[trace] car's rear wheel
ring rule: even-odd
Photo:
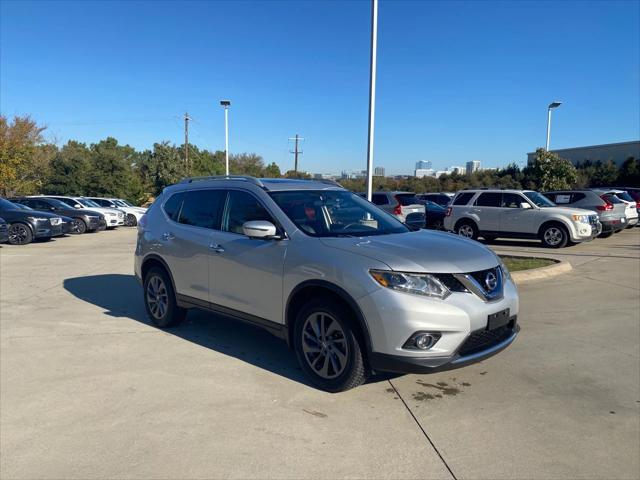
[[[459,235],[471,239],[476,240],[478,237],[478,230],[476,226],[473,222],[469,221],[460,221],[456,227],[455,232]]]
[[[82,234],[86,232],[87,230],[87,225],[82,218],[74,218],[72,222],[71,227],[70,233],[75,234]]]
[[[556,223],[547,225],[542,229],[541,238],[543,245],[549,248],[562,248],[566,246],[569,242],[569,236],[567,231],[565,227]]]
[[[153,324],[161,328],[166,328],[177,325],[184,320],[187,311],[177,305],[176,297],[170,280],[165,270],[158,267],[152,267],[145,275],[143,284],[144,288],[144,301],[147,314]]]
[[[352,313],[345,307],[331,298],[313,300],[300,310],[297,316],[294,331],[294,346],[300,366],[314,384],[324,390],[331,392],[340,392],[359,386],[366,380],[366,372],[362,350],[351,323]]]
[[[12,245],[25,245],[31,243],[33,240],[33,235],[31,229],[26,225],[22,223],[14,223],[9,226],[9,243]]]
[[[134,214],[127,214],[125,218],[125,226],[127,226],[132,227],[137,225],[137,220]]]

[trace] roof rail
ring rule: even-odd
[[[226,180],[237,180],[246,181],[258,186],[264,189],[264,184],[260,180],[256,178],[251,176],[239,175],[215,175],[213,176],[189,177],[185,178],[180,181],[181,184],[192,183],[198,181]]]

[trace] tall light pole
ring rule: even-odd
[[[552,110],[558,107],[563,103],[561,102],[555,101],[548,105],[548,115],[547,126],[546,147],[546,151],[549,151],[550,141],[551,119],[551,114]]]
[[[370,57],[370,75],[369,108],[368,140],[367,159],[367,181],[366,190],[367,198],[370,202],[372,198],[373,161],[374,153],[374,136],[375,114],[375,101],[376,79],[377,57],[377,29],[378,7],[378,0],[372,0],[371,48]]]
[[[229,149],[228,138],[229,140],[228,131],[228,109],[231,104],[230,100],[221,100],[220,105],[224,108],[225,120],[225,167],[226,175],[229,176]]]

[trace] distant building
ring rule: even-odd
[[[416,168],[414,172],[414,176],[417,178],[421,178],[429,176],[434,176],[435,171],[434,170],[430,168],[420,169]]]
[[[607,162],[610,160],[618,167],[629,157],[640,159],[640,140],[634,141],[579,147],[554,150],[550,151],[559,155],[560,157],[570,161],[574,165],[588,160],[595,163],[596,161]],[[532,164],[535,159],[535,152],[531,152],[527,154],[527,163]]]
[[[383,177],[385,176],[385,168],[383,167],[375,167],[374,170],[374,176],[378,176]]]
[[[432,162],[430,161],[418,161],[415,166],[415,170],[425,170],[432,169]]]
[[[454,173],[457,174],[461,175],[465,173],[465,168],[460,166],[451,166],[446,169],[447,173],[452,174]]]
[[[346,171],[342,171],[341,176],[342,179],[356,179],[365,178],[367,173],[366,170],[354,171],[348,171],[344,170]]]
[[[470,175],[471,174],[480,170],[481,166],[481,162],[477,160],[473,161],[468,161],[466,164],[466,174]]]

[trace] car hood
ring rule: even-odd
[[[60,217],[60,215],[42,211],[36,210],[28,210],[16,209],[14,210],[4,210],[2,213],[3,218],[7,221],[11,221],[16,220],[25,219],[28,217],[46,218],[50,219],[53,218]]]
[[[322,238],[321,242],[327,246],[371,258],[387,264],[391,269],[398,271],[444,273],[461,273],[477,271],[492,268],[498,265],[498,260],[494,252],[480,243],[449,233],[421,230],[420,231],[386,235],[357,237]]]

